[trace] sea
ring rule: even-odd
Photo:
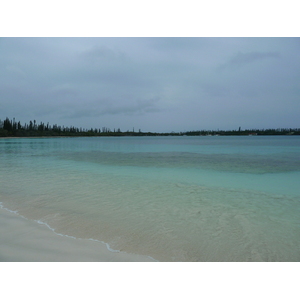
[[[58,234],[81,239],[90,239],[106,243],[109,251],[132,253],[149,256],[158,261],[193,262],[300,261],[300,136],[130,136],[124,137],[18,138],[0,139],[0,207],[15,212],[19,215],[44,225]]]

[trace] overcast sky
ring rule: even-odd
[[[135,129],[145,131],[162,132],[207,129],[218,129],[259,128],[300,127],[300,38],[0,38],[0,119],[15,118],[23,124],[33,120],[52,124],[90,128],[119,128],[123,131]]]

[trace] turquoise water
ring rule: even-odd
[[[117,137],[0,139],[0,201],[3,207],[16,211],[25,217],[45,223],[59,233],[79,238],[94,239],[108,243],[111,249],[150,256],[160,261],[300,261],[300,190],[299,186],[300,170],[300,138],[296,136],[277,136],[209,137]]]

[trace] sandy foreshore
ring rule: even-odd
[[[115,252],[109,251],[104,243],[90,240],[78,239],[73,238],[56,234],[45,225],[26,219],[19,215],[2,208],[0,208],[0,261],[3,262],[138,262],[155,261],[149,257],[135,254]]]

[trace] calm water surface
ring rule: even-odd
[[[0,139],[0,200],[3,206],[31,219],[46,223],[58,233],[80,238],[93,239],[108,243],[112,249],[133,253],[148,255],[160,261],[300,261],[300,190],[299,186],[300,170],[300,136],[254,137],[220,137],[117,137]]]

